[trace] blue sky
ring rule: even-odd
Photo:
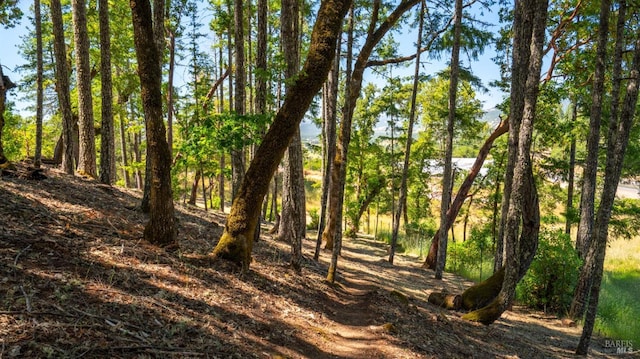
[[[8,29],[0,28],[0,63],[3,67],[3,73],[17,83],[21,80],[22,75],[16,68],[26,62],[19,54],[18,47],[26,33],[26,28],[29,21],[27,17],[30,13],[29,8],[32,2],[22,1],[21,6],[25,15],[20,24],[13,28]],[[482,80],[484,85],[488,87],[489,82],[500,78],[499,69],[490,59],[496,55],[492,49],[487,49],[477,62],[471,64],[471,71]],[[504,94],[497,90],[491,88],[488,93],[479,93],[478,96],[482,102],[485,110],[489,110],[502,101]],[[423,59],[422,71],[428,73],[434,73],[444,68],[447,60],[446,55],[441,61],[427,60]],[[403,37],[397,36],[397,40],[403,45],[400,51],[405,55],[409,54],[413,49],[416,39],[414,33],[408,33]],[[20,102],[18,94],[14,92],[9,94],[8,101],[15,101],[19,110],[28,115],[29,113],[25,111],[26,104]],[[485,12],[483,20],[492,23],[497,23],[497,14]],[[365,78],[365,81],[378,81],[369,74],[369,78]],[[410,75],[413,71],[413,66],[404,71]],[[461,59],[468,65],[467,60],[462,53]],[[396,70],[400,76],[400,70]]]

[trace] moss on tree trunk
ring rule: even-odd
[[[306,61],[286,97],[272,124],[255,154],[234,201],[222,236],[212,253],[214,257],[227,259],[242,265],[244,272],[249,268],[255,228],[260,212],[262,201],[268,190],[270,181],[313,98],[320,89],[327,76],[336,50],[337,38],[344,17],[352,0],[324,0],[321,5],[311,38],[311,42]]]
[[[483,307],[489,304],[492,300],[496,298],[502,287],[502,283],[504,279],[505,270],[503,266],[501,269],[496,272],[490,277],[484,281],[465,290],[462,295],[462,307],[467,310],[475,310]]]

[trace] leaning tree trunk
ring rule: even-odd
[[[449,230],[458,214],[471,188],[475,179],[479,173],[492,147],[494,141],[501,136],[509,131],[509,121],[504,118],[488,138],[480,149],[474,163],[459,189],[447,213],[447,219],[445,232]],[[440,229],[438,229],[434,235],[432,240],[430,249],[426,259],[423,265],[424,268],[435,269],[438,247],[438,241]]]
[[[79,127],[79,154],[78,169],[79,173],[93,177],[97,177],[94,120],[91,81],[91,75],[89,49],[89,40],[87,30],[87,22],[86,5],[84,0],[72,0],[73,30],[74,34],[78,103]]]
[[[62,117],[63,156],[62,157],[62,169],[66,174],[74,174],[73,127],[73,117],[71,109],[71,105],[69,87],[69,69],[67,68],[66,49],[64,34],[61,5],[60,0],[51,0],[50,5],[51,16],[54,38],[54,50],[56,66],[56,90],[58,95],[59,107]]]
[[[158,59],[160,55],[153,36],[153,25],[151,21],[151,7],[148,0],[131,0],[130,5],[132,12],[135,45],[138,64],[138,74],[140,78],[142,103],[144,108],[148,148],[148,154],[151,169],[150,204],[150,218],[144,229],[144,237],[147,241],[162,246],[171,246],[176,244],[177,238],[177,226],[174,214],[171,180],[171,159],[165,135],[165,129],[162,112],[161,73],[160,63]]]
[[[343,19],[350,5],[350,0],[325,0],[321,4],[311,37],[311,41],[306,61],[268,131],[262,141],[240,187],[238,195],[234,200],[223,234],[213,251],[212,256],[228,259],[242,265],[245,272],[249,268],[255,228],[260,212],[260,206],[269,187],[270,181],[306,111],[325,80],[331,65],[336,48],[337,39]]]
[[[513,191],[509,205],[504,239],[505,243],[506,263],[504,269],[504,277],[501,290],[493,301],[484,307],[464,315],[463,318],[487,324],[494,322],[508,309],[514,299],[516,286],[529,267],[537,249],[540,220],[538,197],[533,174],[530,150],[532,142],[534,121],[536,114],[536,105],[539,88],[539,77],[542,61],[542,52],[547,14],[548,0],[531,0],[516,3],[514,23],[514,41],[510,120],[521,125],[517,134],[517,153],[513,181]]]

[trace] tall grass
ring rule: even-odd
[[[605,262],[605,267],[595,327],[595,331],[603,337],[619,340],[635,340],[634,347],[640,346],[640,304],[640,296],[640,238],[637,237],[631,240],[620,239],[613,241],[607,251],[607,256]]]

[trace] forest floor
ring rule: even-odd
[[[460,312],[450,311],[429,304],[426,299],[431,291],[461,292],[473,283],[448,273],[442,281],[433,280],[433,272],[423,269],[418,259],[397,255],[393,266],[386,261],[387,245],[370,239],[346,240],[339,263],[339,277],[333,286],[324,281],[330,254],[323,250],[318,263],[311,259],[315,240],[304,241],[304,267],[300,276],[288,267],[289,247],[264,232],[256,244],[250,272],[242,276],[235,265],[208,257],[222,231],[225,218],[221,213],[176,205],[179,221],[179,249],[169,253],[141,240],[145,217],[138,209],[139,192],[101,185],[96,181],[65,175],[47,168],[43,181],[5,176],[0,178],[0,358],[26,357],[85,358],[409,358],[570,358],[581,334],[578,327],[564,325],[560,318],[516,306],[490,327],[463,321]],[[620,357],[604,338],[593,337],[590,358]]]

